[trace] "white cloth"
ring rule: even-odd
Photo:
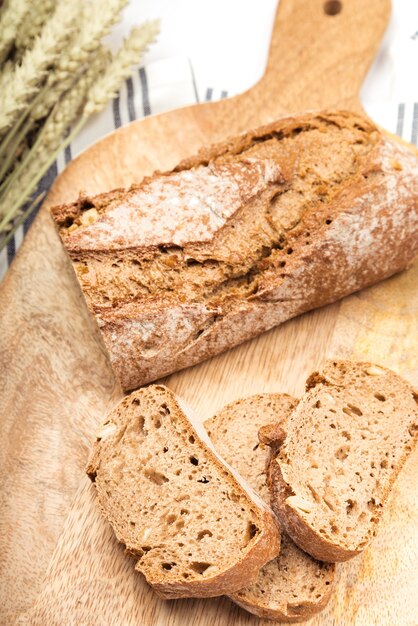
[[[155,114],[197,102],[230,96],[243,91],[255,83],[263,75],[277,2],[273,0],[227,0],[213,0],[209,3],[199,0],[131,0],[124,12],[122,20],[109,38],[109,45],[116,49],[132,25],[148,19],[161,18],[161,34],[144,59],[144,67],[135,68],[132,78],[124,84],[118,97],[100,114],[92,118],[67,149],[60,155],[40,185],[47,190],[54,178],[71,159],[98,139],[121,125],[150,114]],[[362,88],[362,100],[367,112],[377,123],[414,144],[418,143],[418,76],[415,70],[418,66],[418,2],[414,0],[393,0],[393,11],[391,21],[380,50]],[[6,250],[0,251],[0,279],[3,277],[34,217],[20,228]],[[231,27],[239,14],[239,29]]]

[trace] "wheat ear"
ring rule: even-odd
[[[25,16],[23,21],[18,30],[15,41],[15,45],[17,49],[17,58],[21,59],[28,48],[32,45],[33,41],[41,32],[44,25],[53,13],[57,3],[56,0],[31,0],[29,3],[29,9]]]
[[[1,80],[0,89],[0,134],[12,125],[28,102],[39,90],[49,67],[54,63],[60,54],[73,29],[76,15],[76,3],[71,3],[61,0],[55,12],[51,18],[45,25],[40,35],[35,41],[33,48],[27,51],[24,56],[21,64],[16,67],[6,85]]]
[[[47,119],[34,144],[24,160],[19,164],[8,178],[0,202],[0,232],[6,229],[19,213],[19,209],[35,188],[39,181],[46,172],[60,151],[66,147],[80,128],[80,123],[63,142],[62,137],[80,113],[85,103],[87,94],[92,85],[103,72],[104,68],[109,63],[109,53],[104,48],[100,48],[96,57],[80,81],[70,91],[65,94]]]
[[[8,4],[3,9],[0,16],[0,64],[4,62],[15,40],[19,27],[24,19],[29,9],[29,0],[9,0]]]
[[[138,62],[148,47],[155,39],[159,31],[159,20],[148,22],[140,26],[133,29],[121,48],[116,54],[107,68],[106,71],[89,92],[86,106],[83,112],[83,118],[102,109],[111,97],[115,96],[119,88],[121,82],[131,74],[132,66]]]
[[[120,18],[120,14],[128,0],[95,0],[84,4],[76,30],[48,78],[48,87],[42,99],[31,112],[32,119],[37,120],[41,119],[47,115],[52,107],[62,94],[69,89],[74,81],[74,72],[83,72],[83,66],[90,60],[90,55],[98,49],[104,36],[110,32],[111,28]]]

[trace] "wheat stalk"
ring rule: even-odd
[[[58,153],[68,145],[86,122],[90,114],[100,111],[115,94],[121,82],[131,74],[131,69],[154,39],[158,31],[158,22],[152,22],[133,29],[119,51],[112,57],[101,41],[118,19],[128,0],[73,0],[72,4],[62,0],[26,0],[31,5],[12,44],[13,53],[0,70],[0,134],[3,138],[0,148],[0,249],[4,246],[18,227],[35,207],[39,199],[35,199],[23,212],[22,206],[55,159]],[[8,8],[1,7],[0,25]],[[65,134],[78,117],[78,121],[64,140]],[[34,24],[30,24],[30,15],[37,16]],[[55,11],[49,16],[55,5]]]
[[[39,139],[43,147],[47,152],[55,143],[57,137],[61,137],[83,110],[90,89],[104,71],[110,60],[111,56],[109,51],[102,45],[95,55],[95,57],[85,73],[79,79],[72,89],[65,93],[47,120],[41,131]]]
[[[46,84],[35,99],[30,106],[13,126],[4,138],[0,146],[0,160],[3,156],[3,162],[0,167],[0,181],[12,164],[17,148],[28,132],[32,130],[35,121],[45,118],[56,103],[65,92],[69,90],[84,72],[91,53],[99,48],[101,40],[110,30],[120,17],[120,13],[128,0],[108,0],[104,4],[102,0],[96,0],[82,5],[79,18],[77,22],[77,28],[55,66],[49,73]],[[45,10],[50,12],[56,2],[38,1],[31,4],[31,11],[38,16],[38,21],[45,21]],[[26,119],[29,113],[30,119]]]
[[[61,95],[70,88],[74,80],[74,73],[83,71],[83,65],[86,64],[91,54],[97,50],[104,36],[110,32],[111,28],[120,18],[120,14],[128,0],[108,0],[104,4],[102,0],[83,4],[83,10],[78,23],[78,28],[69,42],[67,47],[58,61],[54,71],[49,74],[48,81],[49,89],[46,90],[43,98],[31,113],[32,119],[37,120],[41,119],[47,115],[52,107]]]
[[[138,62],[148,47],[155,39],[159,31],[159,21],[157,20],[152,22],[148,22],[138,27],[133,28],[129,36],[125,40],[123,45],[112,60],[106,71],[99,81],[93,86],[88,95],[88,100],[82,116],[86,117],[102,109],[108,101],[110,97],[114,97],[118,90],[121,82],[131,74],[131,70],[133,65]]]
[[[95,50],[104,36],[110,32],[112,26],[120,20],[120,15],[124,7],[128,4],[128,0],[106,0],[106,3],[101,0],[92,0],[83,6],[83,19],[80,26],[79,32],[74,41],[74,48],[79,50],[79,54],[83,55],[86,51],[91,52]]]
[[[59,72],[51,72],[48,78],[47,82],[39,100],[28,112],[31,121],[35,122],[44,118],[48,115],[55,104],[61,97],[65,93],[79,80],[80,80],[88,67],[86,63],[81,68],[77,68],[72,72],[65,73]]]
[[[30,99],[38,92],[49,67],[56,61],[71,33],[75,22],[77,5],[61,0],[51,18],[45,25],[41,33],[36,39],[32,48],[25,53],[21,64],[16,67],[8,84],[4,85],[2,79],[0,85],[0,133],[2,133],[13,124]]]
[[[6,180],[7,184],[3,187],[0,205],[0,215],[2,219],[0,223],[0,232],[16,217],[19,208],[29,196],[61,150],[70,143],[75,133],[73,131],[62,143],[62,138],[66,131],[80,114],[86,101],[87,94],[92,85],[103,72],[104,68],[109,63],[109,52],[102,47],[87,71],[76,85],[62,97],[48,118],[31,149]]]
[[[0,65],[5,60],[15,40],[19,27],[24,19],[29,9],[29,4],[28,0],[9,0],[8,4],[3,9],[0,16]]]

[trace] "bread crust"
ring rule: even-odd
[[[227,469],[230,473],[229,481],[237,484],[244,490],[258,512],[260,523],[260,531],[252,545],[240,560],[220,573],[200,580],[188,580],[182,579],[170,580],[162,573],[160,577],[149,572],[145,573],[139,560],[135,569],[145,575],[147,581],[161,598],[169,599],[193,597],[212,597],[231,593],[253,582],[257,579],[260,568],[267,562],[278,555],[280,548],[280,529],[276,518],[271,510],[241,476],[226,463],[216,451],[206,432],[190,410],[173,392],[161,385],[155,385],[134,393],[123,400],[121,404],[129,399],[139,397],[144,393],[162,392],[172,407],[177,407],[178,412],[177,419],[182,420],[186,427],[201,445],[206,447],[206,453],[214,464],[223,470]],[[96,480],[102,462],[101,453],[102,436],[99,430],[99,435],[93,447],[86,471],[92,480]],[[112,519],[112,512],[108,509],[106,495],[102,493],[100,488],[96,483],[99,506],[104,516],[111,523],[119,542],[126,544],[126,538],[119,534]],[[127,552],[135,557],[135,551],[131,546],[127,546]]]
[[[242,597],[237,594],[233,594],[229,596],[237,605],[249,612],[261,618],[288,623],[298,623],[307,621],[322,611],[328,603],[335,589],[335,578],[333,583],[329,585],[327,593],[323,595],[318,602],[300,602],[294,605],[288,604],[286,613],[278,609],[272,609],[266,606],[261,606],[255,602],[249,601],[246,597]]]
[[[81,197],[75,204],[56,207],[51,211],[65,245],[71,257],[89,306],[100,328],[113,365],[124,389],[131,389],[220,353],[269,329],[299,314],[332,302],[405,269],[418,252],[418,158],[410,150],[381,132],[365,118],[347,112],[323,112],[285,118],[226,142],[203,150],[196,156],[179,164],[172,173],[157,173],[127,191],[118,190],[92,198]],[[284,189],[298,175],[296,154],[277,169],[269,158],[241,160],[243,171],[236,170],[239,152],[258,143],[262,137],[280,137],[292,132],[302,132],[311,125],[323,130],[325,136],[330,125],[342,127],[362,125],[370,140],[370,152],[359,160],[357,172],[337,188],[329,202],[308,207],[296,227],[288,231],[288,246],[286,260],[272,265],[260,277],[256,293],[236,296],[231,288],[227,304],[191,297],[185,301],[173,291],[171,296],[116,301],[117,306],[95,305],[95,270],[91,268],[94,259],[112,259],[118,254],[103,243],[108,240],[108,228],[118,228],[117,221],[105,227],[92,226],[71,235],[66,227],[89,206],[120,205],[131,215],[130,202],[140,193],[151,196],[150,190],[165,189],[172,176],[192,175],[202,167],[218,167],[232,208],[205,226],[202,215],[195,217],[200,240],[196,242],[181,222],[182,235],[177,233],[179,224],[161,225],[170,218],[156,202],[155,220],[149,234],[139,240],[134,252],[127,233],[111,243],[122,250],[127,246],[132,254],[151,255],[160,247],[190,245],[199,250],[199,241],[211,242],[239,219],[236,190],[227,186],[228,180],[239,180],[239,197],[256,211],[260,198]],[[225,260],[233,265],[237,251],[225,250]],[[217,158],[227,159],[227,165],[217,165]],[[167,229],[173,233],[167,241]],[[253,191],[247,184],[251,179]],[[183,184],[181,177],[175,184]]]
[[[171,583],[148,578],[147,582],[152,585],[155,592],[163,599],[173,599],[193,597],[215,597],[228,594],[256,581],[261,567],[272,558],[272,552],[276,557],[279,547],[278,539],[279,535],[277,527],[272,521],[272,514],[265,509],[262,512],[261,520],[265,529],[259,540],[236,565],[221,574],[206,580],[198,581]]]

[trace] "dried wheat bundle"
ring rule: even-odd
[[[33,199],[25,210],[21,209],[36,189],[38,183],[62,149],[69,144],[91,114],[100,111],[117,92],[122,82],[131,74],[133,65],[138,63],[150,43],[154,42],[159,30],[158,22],[146,23],[133,29],[119,50],[113,56],[101,41],[119,20],[127,0],[91,0],[87,3],[82,0],[10,0],[0,8],[0,249],[5,246],[15,231],[37,204],[38,198]]]

